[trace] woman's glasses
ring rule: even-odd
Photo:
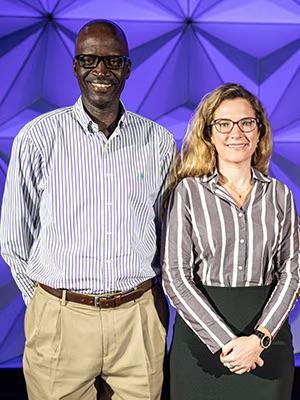
[[[223,134],[229,134],[232,130],[235,124],[238,126],[241,131],[245,133],[249,133],[251,132],[258,126],[259,122],[256,118],[248,117],[241,119],[237,121],[233,121],[230,119],[218,119],[213,121],[209,126],[214,126],[218,132],[222,133]]]

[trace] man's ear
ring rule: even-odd
[[[75,76],[76,78],[77,76],[77,69],[76,71],[77,62],[75,58],[73,61],[73,72]]]
[[[132,64],[131,65],[131,61],[130,59],[127,63],[126,68],[126,81],[129,77],[131,72],[131,68]]]

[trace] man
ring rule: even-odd
[[[56,110],[36,118],[24,127],[15,140],[8,172],[2,210],[1,233],[2,255],[8,264],[28,306],[25,317],[25,330],[26,342],[23,361],[24,372],[30,400],[96,399],[95,378],[101,375],[100,396],[112,399],[159,399],[162,385],[162,366],[164,357],[166,310],[165,301],[155,277],[158,272],[158,259],[156,253],[160,213],[166,178],[175,149],[174,141],[169,132],[155,123],[126,110],[120,101],[120,95],[129,76],[131,66],[125,34],[116,24],[105,20],[95,20],[85,25],[79,32],[75,47],[74,70],[82,95],[74,106]]]

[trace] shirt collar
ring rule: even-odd
[[[75,104],[74,107],[76,117],[83,129],[86,134],[93,134],[98,131],[98,127],[97,125],[90,117],[86,112],[83,106],[82,97],[79,97],[79,98]],[[117,126],[113,134],[114,135],[117,129],[122,130],[123,127],[126,122],[128,117],[128,113],[122,101],[120,99],[120,102],[122,110],[122,114]]]
[[[259,171],[253,168],[252,167],[252,171],[253,179],[256,180],[260,181],[264,183],[269,183],[273,180],[270,177],[263,174]]]
[[[199,178],[201,182],[206,183],[213,184],[217,184],[217,183],[219,179],[219,174],[216,168],[215,171],[210,175],[205,175]],[[253,179],[256,180],[260,181],[264,183],[269,183],[271,182],[271,178],[267,176],[266,176],[259,171],[254,168],[251,168]]]

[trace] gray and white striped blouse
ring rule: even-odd
[[[166,218],[166,227],[163,262],[163,282],[165,290],[180,315],[212,352],[216,352],[232,339],[234,334],[222,319],[212,308],[206,298],[196,286],[193,277],[195,272],[204,285],[224,287],[240,287],[269,285],[277,276],[278,282],[257,323],[266,327],[274,337],[285,320],[295,301],[299,287],[299,241],[296,209],[291,191],[282,183],[253,170],[254,185],[250,196],[242,209],[238,208],[224,189],[218,185],[218,172],[209,177],[195,178],[189,177],[182,180],[175,189],[170,200]]]
[[[1,254],[9,266],[27,304],[37,281],[55,288],[65,288],[86,293],[104,293],[127,290],[156,274],[159,264],[155,256],[157,249],[157,220],[167,175],[175,150],[175,143],[171,134],[164,127],[131,112],[125,111],[112,135],[107,139],[85,112],[80,98],[74,106],[56,110],[38,117],[25,126],[15,139],[8,171],[2,207],[1,230]]]

